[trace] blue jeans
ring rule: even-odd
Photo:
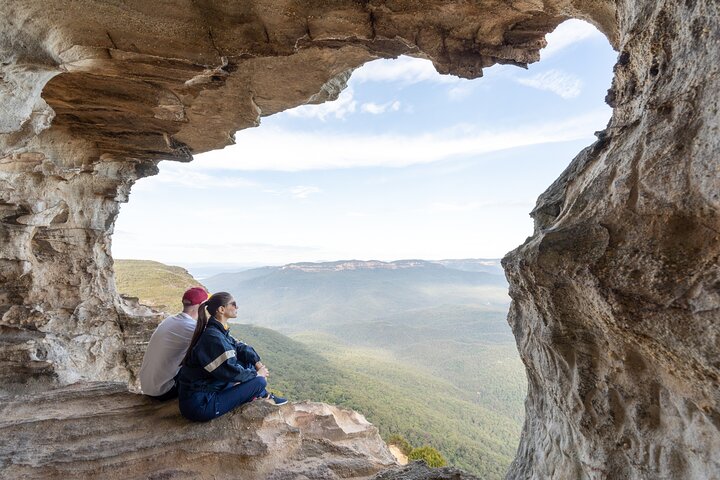
[[[179,401],[180,413],[189,420],[202,422],[211,420],[225,414],[233,409],[258,397],[263,397],[267,395],[266,388],[267,382],[264,377],[258,376],[246,382],[236,385],[231,384],[223,390],[216,392],[194,392],[185,390],[181,391]]]
[[[165,401],[173,399],[178,397],[178,386],[176,382],[171,389],[167,392],[163,394],[158,396],[154,396],[148,395],[147,396],[155,400],[161,401]]]

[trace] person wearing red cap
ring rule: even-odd
[[[187,290],[182,297],[183,311],[177,315],[168,317],[161,322],[152,335],[145,353],[139,375],[142,393],[158,400],[169,400],[178,396],[178,389],[175,379],[196,327],[200,305],[208,299],[209,295],[205,289],[200,287],[194,287]]]

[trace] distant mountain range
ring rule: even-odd
[[[493,259],[431,260],[402,260],[394,262],[348,260],[317,263],[297,263],[215,275],[201,281],[211,292],[226,291],[232,293],[239,305],[239,316],[232,334],[256,347],[272,371],[272,385],[293,399],[309,399],[329,402],[358,410],[379,427],[382,435],[401,434],[416,446],[427,444],[439,449],[449,462],[487,479],[502,479],[517,447],[523,416],[523,404],[527,381],[506,317],[509,303],[506,281],[498,260]],[[116,261],[116,279],[121,291],[166,306],[178,300],[184,287],[196,281],[181,268],[143,261]]]
[[[448,260],[442,260],[434,261],[434,263],[438,263],[446,267],[460,270],[491,273],[504,276],[504,271],[502,267],[500,259],[452,259]]]
[[[427,261],[427,260],[406,259],[388,262],[373,260],[366,261],[356,260],[345,260],[330,262],[304,262],[288,264],[277,268],[284,270],[297,270],[307,272],[358,270],[391,270],[413,268],[427,268],[436,265],[441,265],[448,268],[464,271],[480,272],[503,275],[503,270],[499,259],[471,259]]]
[[[279,329],[287,333],[317,328],[326,330],[329,325],[362,322],[426,308],[437,308],[444,305],[462,305],[484,311],[506,312],[509,301],[506,280],[500,269],[499,260],[444,260],[440,261],[406,260],[390,262],[349,260],[319,263],[295,263],[278,267],[265,267],[234,273],[224,273],[207,278],[202,282],[211,292],[227,291],[233,294],[239,306],[239,321]]]

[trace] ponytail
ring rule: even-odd
[[[198,313],[198,317],[196,325],[190,344],[184,357],[180,365],[187,365],[187,361],[188,361],[192,351],[198,342],[200,337],[205,329],[207,325],[208,321],[207,313],[206,312],[207,300],[199,305]]]
[[[192,351],[198,342],[207,325],[209,319],[207,314],[214,316],[220,306],[227,305],[232,298],[232,295],[226,292],[219,292],[214,294],[199,306],[198,313],[198,318],[195,330],[189,346],[181,365],[186,365],[191,355]]]

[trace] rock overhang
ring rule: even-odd
[[[624,2],[558,1],[339,1],[167,2],[151,6],[141,2],[26,2],[0,5],[0,93],[10,100],[0,105],[0,138],[2,329],[0,376],[15,382],[34,377],[68,382],[81,377],[132,381],[142,343],[153,327],[146,314],[116,298],[109,245],[118,202],[126,201],[134,180],[155,173],[158,159],[190,160],[192,154],[227,146],[236,130],[257,125],[259,118],[301,104],[322,102],[340,93],[351,70],[369,60],[406,54],[430,59],[440,72],[475,78],[491,63],[525,64],[537,60],[544,35],[566,18],[582,18],[600,27],[620,54],[608,100],[614,108],[613,119],[594,145],[580,153],[563,175],[537,200],[535,235],[505,259],[513,301],[509,318],[529,374],[526,427],[510,476],[709,478],[718,475],[720,388],[718,296],[720,245],[720,174],[718,170],[719,13],[717,2],[700,0]]]
[[[608,21],[613,4],[594,5],[588,14],[568,2],[549,3],[530,1],[434,2],[430,1],[356,2],[349,1],[319,2],[167,2],[159,5],[133,1],[114,4],[86,0],[77,2],[32,2],[4,6],[4,56],[11,60],[5,83],[28,84],[26,75],[36,75],[29,88],[13,90],[15,117],[4,116],[3,132],[16,138],[5,138],[4,151],[13,151],[23,143],[17,137],[38,135],[44,128],[65,130],[75,138],[83,138],[95,147],[95,158],[106,155],[129,158],[190,160],[191,155],[232,144],[234,131],[258,125],[260,117],[307,103],[317,103],[337,97],[351,71],[369,60],[408,54],[431,59],[439,72],[469,78],[481,77],[483,68],[499,63],[522,65],[539,60],[538,50],[545,44],[544,35],[568,17],[581,16],[601,25],[616,38],[614,23]],[[34,129],[22,128],[31,122]]]

